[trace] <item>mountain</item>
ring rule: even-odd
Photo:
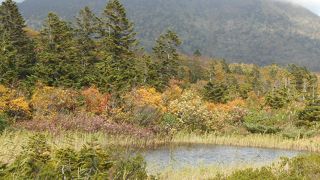
[[[135,24],[141,43],[146,49],[150,50],[156,37],[168,28],[177,31],[183,41],[182,51],[188,54],[192,54],[196,49],[200,49],[204,55],[228,59],[230,61],[236,62],[255,63],[261,65],[276,63],[286,65],[284,64],[293,63],[306,66],[314,70],[320,70],[320,17],[314,14],[305,8],[285,2],[273,0],[122,0],[127,9],[130,18]],[[80,9],[87,5],[91,7],[97,12],[101,12],[107,1],[105,0],[26,0],[18,5],[19,6],[29,25],[36,28],[40,27],[42,21],[46,16],[49,11],[57,12],[62,17],[71,21]]]

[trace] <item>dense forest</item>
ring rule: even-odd
[[[208,57],[225,58],[228,62],[245,63],[252,63],[260,65],[270,65],[274,63],[284,65],[292,63],[310,68],[315,71],[319,71],[320,41],[320,37],[319,33],[320,25],[320,18],[316,15],[304,8],[283,1],[265,0],[228,0],[228,1],[216,0],[122,0],[123,4],[128,10],[128,16],[135,24],[137,32],[137,37],[140,41],[142,46],[151,52],[155,39],[169,27],[176,32],[180,36],[183,43],[181,47],[182,52],[191,55],[195,50],[200,49],[203,55]],[[91,7],[96,13],[100,14],[103,10],[105,0],[68,0],[67,2],[63,0],[27,0],[19,4],[22,13],[27,20],[28,25],[40,29],[43,21],[49,12],[57,12],[63,19],[74,22],[74,18],[80,9],[86,6]]]
[[[58,143],[52,146],[47,142],[51,139],[40,133],[44,132],[55,135],[67,132],[78,132],[91,133],[102,132],[109,135],[124,135],[141,139],[159,138],[168,141],[180,132],[202,134],[213,133],[217,135],[233,134],[246,136],[254,134],[273,135],[287,139],[298,139],[318,137],[320,128],[320,101],[318,97],[319,87],[318,76],[304,67],[292,64],[285,66],[272,65],[260,67],[254,64],[228,63],[224,59],[208,58],[202,56],[201,50],[195,50],[193,55],[183,55],[179,49],[182,43],[178,34],[170,28],[158,36],[150,53],[143,50],[138,42],[134,25],[128,18],[125,7],[117,0],[109,1],[101,14],[94,13],[89,7],[82,8],[72,23],[64,20],[54,13],[48,14],[39,32],[25,26],[25,21],[20,13],[16,3],[11,0],[6,0],[0,7],[0,132],[6,134],[11,132],[24,131],[36,134],[21,148],[15,149],[19,155],[6,156],[0,159],[0,177],[8,178],[47,179],[58,177],[62,179],[92,178],[97,179],[144,179],[149,178],[145,170],[145,163],[140,156],[129,157],[122,151],[109,148],[105,149],[94,143],[83,146],[78,151],[67,146],[56,147]],[[264,169],[235,172],[230,179],[253,174],[266,173],[271,175],[274,171]],[[315,171],[306,171],[305,174],[296,174],[296,177],[310,177]],[[292,173],[298,172],[296,162],[287,160],[293,166]],[[273,177],[288,177],[285,170]],[[317,158],[311,162],[319,163]]]

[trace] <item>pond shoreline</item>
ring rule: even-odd
[[[263,148],[268,149],[273,149],[292,150],[312,152],[320,152],[320,138],[317,137],[311,138],[292,139],[284,138],[278,135],[264,135],[260,134],[240,135],[222,135],[208,134],[204,135],[186,134],[177,134],[170,143],[176,145],[223,145],[241,147]]]
[[[71,138],[75,150],[82,149],[83,145],[89,142],[95,141],[103,147],[114,145],[125,148],[142,150],[145,149],[154,149],[163,146],[199,145],[221,145],[243,147],[264,148],[273,149],[292,150],[312,152],[320,152],[320,138],[296,139],[288,139],[275,135],[264,135],[254,134],[243,136],[245,135],[227,135],[205,134],[204,135],[180,133],[173,136],[173,138],[165,139],[157,137],[147,138],[140,138],[131,136],[113,135],[109,135],[101,132],[93,133],[71,132],[64,132],[57,135],[46,132],[44,132],[49,144],[53,147],[69,147]],[[8,131],[0,135],[0,144],[2,144],[0,151],[1,158],[0,161],[7,162],[11,160],[22,151],[22,147],[26,144],[29,137],[35,134],[35,132],[27,131]]]

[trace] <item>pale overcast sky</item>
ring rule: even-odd
[[[281,0],[284,1],[288,1],[294,3],[299,4],[305,7],[318,14],[319,16],[320,14],[320,0]],[[15,0],[18,2],[24,1],[22,0]],[[4,0],[0,0],[1,3]]]
[[[286,0],[284,1],[288,1],[290,2],[299,4],[305,7],[318,14],[319,16],[320,14],[320,0]]]

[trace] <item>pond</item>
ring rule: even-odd
[[[211,145],[191,145],[187,146],[183,146],[173,147],[168,146],[159,148],[154,150],[149,150],[142,153],[147,163],[147,168],[148,172],[152,174],[162,172],[160,171],[169,167],[174,170],[182,169],[188,167],[203,167],[208,166],[231,167],[237,167],[241,165],[250,165],[255,166],[268,165],[280,159],[280,157],[293,157],[303,153],[304,152],[298,151],[287,150],[271,149],[259,148],[243,147],[227,146]]]

